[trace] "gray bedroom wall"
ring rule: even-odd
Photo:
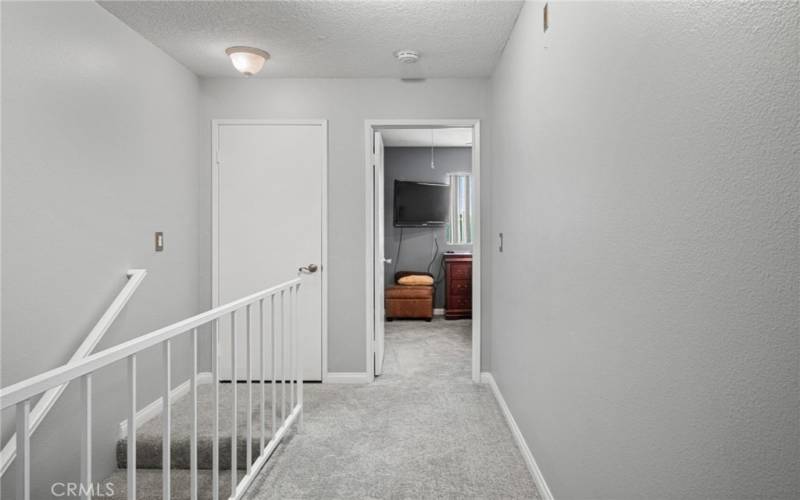
[[[97,349],[106,348],[198,312],[202,305],[198,292],[200,182],[198,174],[198,80],[191,73],[93,2],[2,2],[2,20],[2,383],[3,387],[65,363],[125,283],[128,268],[147,268],[148,276]],[[49,498],[52,481],[78,481],[80,463],[72,458],[80,448],[78,384],[72,384],[32,438],[33,498]],[[119,422],[125,418],[124,366],[98,372],[94,378],[94,477],[101,481],[115,466],[115,446]],[[156,349],[139,356],[139,406],[143,406],[160,396],[161,351]],[[175,386],[189,377],[186,343],[178,341],[172,348]],[[9,470],[3,480],[2,497],[14,498],[14,470]],[[167,244],[163,253],[153,252],[153,231],[164,231]],[[14,423],[9,412],[3,415],[2,438],[7,439]]]
[[[488,79],[434,79],[423,81],[405,82],[398,79],[251,79],[237,78],[201,79],[201,158],[206,164],[201,176],[204,192],[210,192],[211,152],[211,120],[217,118],[307,118],[327,119],[329,126],[328,222],[329,238],[328,246],[329,290],[328,367],[331,372],[365,372],[366,256],[365,215],[366,211],[365,120],[393,118],[486,118]],[[210,273],[211,209],[209,195],[200,213],[205,217],[200,248],[204,249],[201,288],[206,304],[210,304]],[[492,207],[487,193],[484,206]],[[491,176],[491,169],[486,168],[485,177]],[[488,341],[488,332],[483,340]]]
[[[494,231],[506,234],[504,254],[492,246],[494,291],[492,298],[492,371],[556,499],[708,498],[800,498],[798,295],[800,252],[798,248],[798,105],[798,2],[703,3],[701,8],[690,2],[549,3],[550,30],[543,34],[543,2],[526,3],[491,82]]]
[[[445,147],[435,148],[435,169],[431,169],[431,149],[424,147],[386,147],[384,160],[385,170],[384,208],[385,212],[385,257],[393,259],[393,263],[385,266],[385,282],[388,287],[394,282],[394,270],[401,271],[426,271],[430,262],[434,260],[431,270],[434,276],[438,276],[441,265],[441,254],[446,251],[468,252],[472,250],[472,245],[448,245],[446,235],[446,228],[402,228],[403,242],[399,262],[396,258],[401,230],[393,226],[394,180],[403,180],[448,183],[448,173],[471,172],[472,149],[468,147]],[[441,280],[436,289],[435,307],[440,308],[444,307],[444,276],[442,271]],[[438,237],[439,251],[434,259],[434,236]]]

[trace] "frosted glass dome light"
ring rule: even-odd
[[[270,58],[270,54],[263,50],[251,47],[241,46],[235,46],[226,49],[226,53],[230,58],[233,65],[238,71],[246,76],[252,76],[259,72],[263,67],[266,60]]]

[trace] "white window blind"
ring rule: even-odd
[[[449,174],[449,182],[451,187],[450,192],[450,212],[449,223],[447,227],[447,243],[453,245],[467,245],[472,243],[472,236],[473,232],[472,221],[472,183],[470,174]]]

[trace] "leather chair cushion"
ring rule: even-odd
[[[409,271],[400,271],[394,274],[395,282],[398,282],[401,278],[409,276],[427,276],[431,278],[434,278],[433,274],[427,272]]]
[[[435,280],[431,277],[426,275],[409,275],[401,277],[397,281],[398,285],[423,286],[432,286]]]

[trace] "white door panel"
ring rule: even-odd
[[[218,269],[216,284],[219,305],[297,277],[299,267],[314,264],[321,267],[315,274],[304,274],[298,298],[299,337],[303,363],[304,380],[322,380],[322,279],[327,270],[322,269],[323,205],[323,182],[327,139],[322,124],[220,124],[218,134],[217,201],[218,229],[216,254]],[[237,380],[246,380],[246,315],[243,310],[236,317]],[[220,378],[231,378],[230,317],[220,321]],[[259,379],[260,367],[258,358],[260,322],[259,309],[251,309],[251,378]],[[281,296],[275,297],[276,348],[280,354]],[[265,302],[265,346],[269,352],[272,303]],[[284,297],[287,333],[289,325],[289,292]],[[268,354],[265,374],[271,379],[272,361]],[[282,363],[279,358],[276,369],[280,379]]]

